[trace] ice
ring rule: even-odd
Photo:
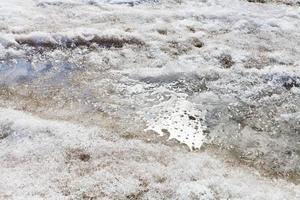
[[[150,130],[154,131],[162,136],[165,134],[169,134],[169,139],[175,139],[182,143],[186,144],[191,150],[195,150],[200,148],[204,142],[205,136],[204,130],[206,128],[203,124],[204,113],[196,109],[194,105],[188,101],[184,99],[170,99],[170,100],[161,104],[155,106],[149,109],[148,116],[148,127],[145,131]]]

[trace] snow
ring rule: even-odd
[[[298,199],[300,187],[282,180],[275,182],[266,178],[262,178],[251,169],[243,167],[226,165],[213,155],[206,153],[187,153],[164,145],[147,143],[137,140],[127,140],[123,138],[115,137],[108,139],[104,139],[106,132],[96,127],[86,127],[63,121],[44,120],[26,113],[10,109],[0,109],[0,115],[2,130],[6,130],[7,135],[6,139],[1,141],[1,168],[0,183],[1,198],[16,199],[69,199],[79,198],[122,199],[129,195],[133,196],[143,192],[144,198],[160,198],[165,197],[183,199],[191,198],[204,199],[215,199],[218,195],[224,198],[245,199]]]
[[[154,106],[151,110],[149,114],[150,116],[148,120],[148,127],[146,131],[150,130],[154,131],[162,136],[169,133],[169,139],[175,139],[182,143],[186,144],[191,150],[198,149],[201,147],[204,141],[205,137],[204,131],[205,127],[201,124],[204,116],[199,110],[195,109],[193,104],[183,98],[177,99],[171,99],[168,101],[158,105]]]
[[[91,0],[2,0],[0,4],[0,166],[0,199],[215,199],[299,199],[300,155],[299,151],[300,75],[300,9],[296,1],[288,0],[253,3],[241,0]]]

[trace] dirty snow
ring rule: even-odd
[[[226,165],[213,155],[205,152],[201,153],[190,153],[160,144],[146,143],[139,140],[128,140],[114,136],[105,139],[106,132],[96,127],[85,127],[67,122],[47,120],[38,118],[26,113],[9,109],[1,109],[0,113],[2,129],[7,134],[6,139],[1,142],[1,176],[0,183],[1,199],[87,199],[91,198],[102,199],[130,199],[134,198],[155,199],[167,198],[172,199],[215,199],[219,197],[237,199],[298,199],[300,187],[284,181],[274,181],[261,177],[249,168]]]
[[[238,0],[15,0],[6,1],[0,3],[0,168],[0,199],[300,199],[300,193],[300,55],[300,9],[298,1],[289,0],[267,1],[260,3]]]

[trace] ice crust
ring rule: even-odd
[[[200,149],[205,139],[205,135],[204,131],[206,127],[202,123],[205,115],[199,110],[195,109],[195,105],[188,101],[184,99],[172,99],[168,101],[155,106],[151,108],[151,111],[146,115],[149,115],[148,123],[148,127],[146,131],[150,130],[154,131],[160,135],[169,134],[169,139],[175,139],[180,142],[186,145],[192,150]]]

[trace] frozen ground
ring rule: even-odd
[[[291,0],[254,2],[232,0],[31,0],[0,0],[0,199],[290,199],[300,199],[300,2]]]

